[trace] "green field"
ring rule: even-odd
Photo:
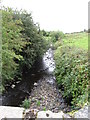
[[[88,50],[88,33],[74,33],[72,34],[66,34],[64,39],[63,40],[63,44],[65,45],[74,46],[85,49],[86,50]]]

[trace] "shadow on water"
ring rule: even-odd
[[[51,48],[49,48],[49,50],[44,54],[43,58],[38,60],[33,67],[33,69],[31,69],[31,72],[27,73],[24,74],[22,78],[22,81],[16,84],[17,85],[12,85],[7,92],[7,93],[4,94],[2,98],[2,105],[13,106],[19,106],[23,103],[22,102],[24,99],[29,97],[30,95],[31,89],[33,88],[34,84],[34,83],[43,78],[43,75],[44,77],[47,73],[48,77],[53,71],[55,67],[55,64],[53,60],[53,52]]]

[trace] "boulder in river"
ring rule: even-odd
[[[35,88],[37,86],[39,85],[36,83],[34,83]]]

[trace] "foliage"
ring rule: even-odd
[[[29,99],[26,99],[23,101],[21,106],[25,108],[26,109],[30,108],[30,105],[31,103]]]
[[[54,43],[53,44],[53,49],[55,50],[59,47],[63,45],[63,40],[59,40]]]
[[[30,69],[34,62],[35,62],[36,58],[41,56],[44,52],[46,45],[45,47],[46,43],[45,40],[44,40],[40,31],[40,28],[39,28],[34,24],[31,14],[30,14],[25,11],[19,11],[21,12],[15,11],[14,18],[14,19],[18,19],[20,18],[23,24],[23,26],[22,24],[23,30],[21,32],[23,36],[26,40],[27,43],[25,47],[24,47],[22,52],[21,53],[24,59],[24,62],[22,63],[23,65],[23,69],[25,68],[26,70],[26,68]]]
[[[75,47],[65,46],[61,46],[60,48],[59,46],[55,53],[56,68],[55,72],[57,83],[60,89],[62,89],[64,98],[65,98],[68,103],[74,106],[79,106],[80,108],[82,104],[83,105],[87,100],[87,94],[86,90],[87,92],[88,82],[88,55],[86,51],[80,49]]]
[[[0,82],[0,94],[2,94],[5,89],[4,88],[2,84]]]
[[[62,39],[63,37],[64,39],[64,33],[60,31],[54,31],[50,32],[51,39],[54,43],[55,42]]]
[[[43,111],[46,111],[46,107],[45,108],[44,106]]]
[[[22,74],[26,71],[30,70],[34,63],[38,58],[39,56],[40,58],[45,51],[46,49],[46,44],[47,44],[40,31],[40,27],[35,24],[34,23],[32,18],[31,13],[26,13],[28,12],[20,10],[22,11],[13,10],[10,8],[3,8],[2,11],[2,16],[3,14],[2,21],[2,57],[2,85],[5,87],[6,84],[9,83],[14,80],[15,81],[16,79],[20,79],[22,78]]]
[[[17,53],[22,49],[24,45],[24,41],[23,40],[20,32],[22,29],[20,25],[22,24],[21,20],[13,20],[13,12],[12,10],[8,8],[9,9],[3,10],[2,11],[2,16],[3,14],[2,21],[2,84],[4,85],[6,82],[7,81],[13,80],[15,76],[16,71],[17,73],[18,65],[14,60],[15,59],[19,61],[20,60],[24,58],[19,54]],[[14,51],[19,51],[17,52]]]
[[[43,36],[49,37],[50,36],[50,32],[43,30],[41,31]]]
[[[40,106],[40,101],[38,99],[37,104],[37,106]]]

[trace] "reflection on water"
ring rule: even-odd
[[[39,81],[41,78],[43,81],[43,78],[48,77],[47,82],[52,85],[52,83],[53,85],[55,81],[55,77],[54,77],[52,72],[54,71],[55,67],[55,63],[53,59],[53,52],[51,48],[50,47],[44,55],[42,59],[38,60],[37,64],[36,62],[33,68],[30,72],[30,73],[25,74],[23,77],[23,78],[21,82],[17,82],[17,84],[12,86],[15,86],[10,88],[9,88],[8,92],[3,95],[2,100],[2,105],[13,106],[19,106],[26,97],[29,97],[31,90],[33,87],[35,82]]]
[[[51,48],[49,48],[49,50],[44,54],[43,61],[44,67],[48,68],[48,72],[51,73],[54,71],[55,67],[55,63],[53,59],[53,52]]]

